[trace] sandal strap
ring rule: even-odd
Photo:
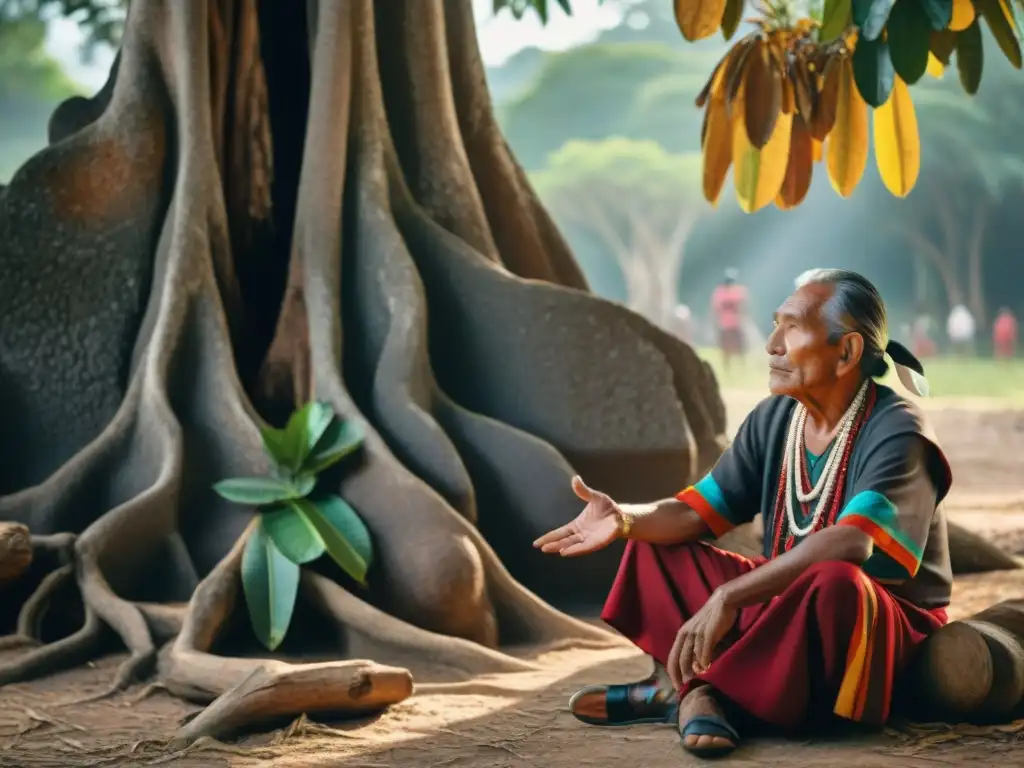
[[[740,738],[736,730],[720,717],[711,715],[698,715],[686,721],[680,732],[683,737],[704,735],[721,737],[732,741],[734,745],[739,744]]]

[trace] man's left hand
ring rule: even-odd
[[[694,674],[703,674],[710,667],[715,650],[726,635],[735,624],[738,616],[738,610],[728,604],[721,593],[715,592],[708,600],[679,630],[667,661],[666,668],[675,687],[679,690]]]

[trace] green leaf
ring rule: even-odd
[[[851,21],[852,5],[851,0],[825,0],[821,27],[819,31],[819,38],[822,43],[837,39],[844,31]]]
[[[299,506],[317,530],[325,544],[327,553],[338,565],[346,573],[361,584],[365,584],[365,577],[373,555],[370,535],[363,522],[352,508],[339,497],[331,495],[310,499],[297,500],[291,503]]]
[[[312,490],[311,486],[302,494],[302,487],[297,487],[285,481],[267,477],[252,477],[227,479],[216,483],[213,487],[216,492],[225,499],[236,503],[257,506],[272,504],[308,494]]]
[[[930,28],[936,31],[947,29],[952,19],[953,9],[953,0],[919,0],[920,7],[926,17],[929,21]],[[901,44],[897,38],[895,48]],[[902,0],[904,3],[908,0]]]
[[[966,29],[959,33],[956,40],[956,59],[959,78],[964,89],[967,93],[972,95],[976,93],[979,87],[982,75],[984,62],[982,37],[978,18]]]
[[[874,41],[881,35],[889,16],[891,10],[894,4],[894,0],[852,0],[852,17],[855,24],[860,28],[860,32],[857,47],[859,48],[862,41]]]
[[[858,40],[852,61],[855,81],[862,96],[869,106],[878,107],[885,103],[893,89],[895,73],[889,51],[889,44],[879,39],[874,40]]]
[[[922,7],[914,0],[899,0],[892,9],[887,25],[887,39],[893,67],[898,75],[908,84],[916,83],[926,73],[932,33],[931,24]]]
[[[300,508],[292,505],[274,508],[262,514],[262,524],[267,534],[280,552],[292,562],[301,565],[315,560],[325,552],[325,545],[317,530]]]
[[[314,474],[323,471],[357,449],[363,441],[363,433],[358,423],[351,421],[342,421],[336,418],[331,423],[309,455],[301,468],[304,473]]]
[[[333,411],[327,404],[319,401],[311,401],[291,415],[284,431],[284,438],[286,458],[285,466],[293,472],[297,472],[335,418]]]
[[[559,5],[567,16],[572,16],[572,10],[570,0],[557,0]]]
[[[298,565],[287,559],[277,548],[264,529],[261,521],[252,532],[246,543],[241,565],[242,583],[252,627],[258,639],[270,651],[276,650],[286,635],[292,616],[297,596],[300,570]]]
[[[742,18],[745,5],[745,0],[726,0],[726,3],[721,22],[721,32],[723,37],[726,41],[731,40],[735,33]]]
[[[1016,9],[1012,0],[976,0],[976,7],[983,17],[997,43],[1011,65],[1018,69],[1022,69],[1022,55],[1020,33]]]
[[[283,466],[287,466],[289,462],[289,458],[287,452],[287,445],[285,441],[285,431],[271,426],[265,425],[260,427],[260,432],[265,452],[274,463]]]

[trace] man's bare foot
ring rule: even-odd
[[[733,737],[735,733],[725,718],[723,711],[714,697],[712,687],[704,685],[692,690],[680,703],[678,716],[679,727],[684,745],[688,750],[708,756],[713,753],[725,753],[737,747],[737,739]],[[722,727],[718,727],[715,723],[720,723]]]

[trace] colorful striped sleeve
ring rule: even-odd
[[[720,537],[738,525],[747,522],[753,518],[745,519],[731,510],[720,487],[712,474],[709,473],[697,483],[683,490],[675,497],[680,501],[686,504],[700,516],[715,537]]]
[[[769,429],[772,401],[766,400],[758,404],[747,416],[741,424],[734,439],[708,474],[695,484],[686,488],[677,494],[676,498],[691,507],[702,519],[715,537],[720,537],[738,525],[752,521],[761,508],[764,481],[766,437]]]
[[[917,436],[907,434],[879,447],[878,456],[870,456],[863,471],[864,477],[855,480],[853,493],[835,524],[856,527],[872,538],[873,552],[863,566],[868,575],[884,583],[899,583],[915,576],[921,564],[923,553],[937,504],[936,486],[928,470],[924,447]]]

